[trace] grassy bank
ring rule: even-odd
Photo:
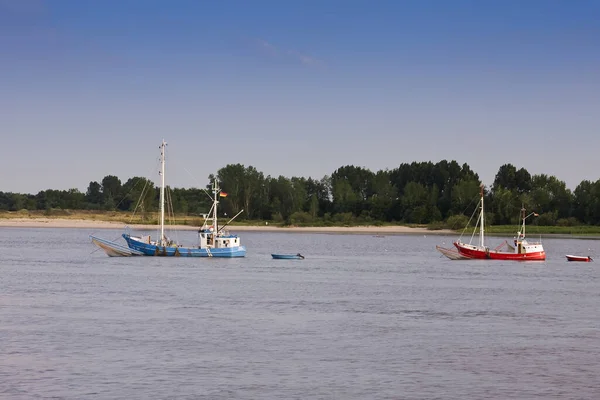
[[[11,212],[7,211],[0,211],[0,219],[17,219],[24,218],[31,219],[52,218],[70,220],[86,220],[108,222],[115,222],[133,225],[145,224],[150,225],[159,223],[157,213],[138,213],[133,215],[129,212],[110,211],[68,210],[53,209],[51,210],[24,210]],[[544,226],[528,225],[526,234],[531,237],[541,235],[555,235],[600,236],[600,226]],[[402,226],[424,228],[432,230],[446,229],[442,222],[429,225],[383,223],[379,222],[352,223],[352,226]],[[203,220],[200,216],[176,215],[168,219],[168,223],[177,225],[198,226],[202,225]],[[498,225],[486,227],[486,232],[491,235],[515,236],[518,229],[515,225]],[[255,221],[242,220],[233,222],[231,226],[262,226],[267,224],[271,226],[287,226],[283,223],[269,222],[254,220]],[[336,223],[319,221],[318,223],[300,225],[308,227],[336,227],[351,226],[346,223]],[[462,229],[454,230],[459,234]],[[471,232],[471,227],[466,231]]]
[[[600,226],[526,226],[526,236],[533,237],[540,235],[561,235],[594,236],[600,235]],[[491,226],[485,229],[488,234],[500,235],[501,234],[511,236],[516,236],[517,228],[513,225],[502,225],[500,226]]]

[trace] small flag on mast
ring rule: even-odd
[[[220,197],[227,197],[228,194],[225,192],[222,191],[219,193]]]

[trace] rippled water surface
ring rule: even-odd
[[[242,242],[249,248],[246,259],[110,258],[91,244],[86,230],[0,228],[0,397],[10,399],[48,398],[83,399],[460,399],[600,399],[600,240],[543,239],[549,259],[545,262],[450,261],[435,251],[435,244],[451,244],[452,236],[393,235],[389,236],[275,233],[242,233]],[[590,263],[567,263],[564,254],[598,255],[598,261]],[[303,253],[305,261],[271,260],[271,252]],[[103,230],[94,233],[111,240],[119,237],[119,231]],[[181,241],[194,241],[194,232],[179,232]]]

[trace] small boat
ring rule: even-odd
[[[582,256],[570,255],[566,255],[567,261],[589,262],[593,261],[593,259],[589,256]]]
[[[90,239],[95,245],[104,250],[107,255],[111,257],[122,257],[139,256],[143,256],[144,253],[127,247],[114,242],[110,241],[91,235],[90,234]]]
[[[299,253],[295,254],[271,254],[273,259],[304,259],[305,257]]]
[[[542,261],[546,259],[546,254],[541,242],[530,242],[525,239],[525,222],[528,217],[533,216],[539,216],[534,211],[526,216],[524,207],[521,210],[521,229],[517,232],[517,236],[514,240],[514,247],[510,245],[506,242],[495,248],[491,249],[485,244],[484,223],[484,187],[481,186],[479,206],[479,214],[477,221],[471,240],[475,237],[475,233],[479,228],[479,239],[478,243],[466,243],[459,240],[455,241],[454,245],[459,253],[467,258],[480,259],[505,260],[526,261]]]

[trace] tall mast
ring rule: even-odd
[[[521,210],[522,224],[522,238],[525,238],[525,221],[527,217],[525,215],[526,210],[523,206]]]
[[[164,246],[165,244],[164,228],[165,208],[165,153],[166,143],[164,138],[161,145],[161,177],[160,200],[160,244]]]
[[[484,220],[484,187],[482,184],[480,188],[481,201],[481,205],[480,224],[480,246],[484,248],[484,225],[485,227]]]
[[[217,179],[215,177],[213,184],[213,194],[214,200],[213,198],[214,203],[213,218],[213,226],[215,234],[218,232],[217,217],[217,208],[219,201],[218,202],[219,190]]]

